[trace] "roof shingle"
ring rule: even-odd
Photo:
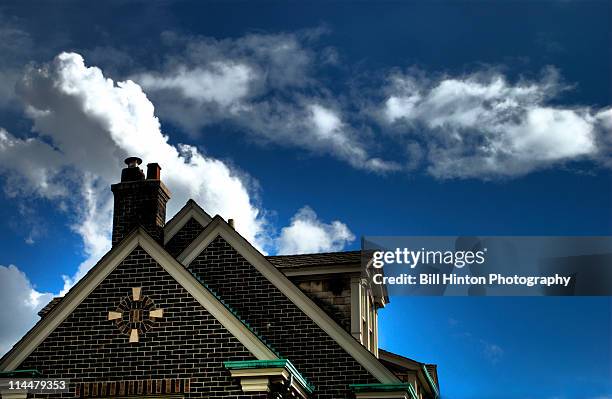
[[[38,314],[41,318],[43,317],[51,311],[53,307],[54,307],[64,298],[62,297],[54,297],[51,301],[38,312]]]
[[[346,251],[342,252],[317,253],[313,254],[287,255],[268,256],[265,258],[278,268],[295,268],[313,266],[335,265],[346,264],[360,264],[361,260],[361,251]]]

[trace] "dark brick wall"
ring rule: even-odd
[[[163,184],[160,180],[139,180],[141,181],[122,182],[111,186],[114,196],[113,228],[112,233],[112,244],[115,245],[118,243],[136,227],[141,226],[155,239],[159,242],[163,244],[163,229],[165,224],[166,210],[166,205],[169,198],[169,193]]]
[[[240,255],[223,238],[218,237],[189,266],[196,273],[248,322],[271,343],[274,348],[280,352],[282,356],[290,359],[301,373],[317,387],[313,397],[323,399],[339,399],[352,397],[348,385],[354,383],[374,383],[378,382],[342,348]]]
[[[254,358],[240,342],[235,338],[194,299],[143,250],[138,247],[122,264],[118,266],[32,354],[17,369],[37,369],[49,378],[67,378],[71,380],[73,392],[48,397],[74,397],[74,387],[77,382],[135,380],[165,378],[191,378],[190,392],[185,398],[252,398],[263,399],[266,395],[246,395],[242,392],[238,381],[231,378],[228,371],[223,368],[222,362],[226,360],[249,360]],[[145,334],[140,336],[140,343],[128,343],[128,336],[121,334],[113,321],[107,321],[108,310],[115,310],[120,300],[131,293],[131,287],[142,287],[142,295],[150,297],[155,302],[155,308],[163,308],[164,316]]]
[[[350,275],[334,276],[315,276],[300,276],[290,277],[290,280],[312,300],[348,332],[351,333],[351,280]]]
[[[166,245],[166,250],[176,258],[183,250],[187,248],[196,237],[204,230],[204,226],[203,226],[197,221],[193,218],[190,218],[184,226],[170,239]]]

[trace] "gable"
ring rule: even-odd
[[[257,358],[181,285],[144,250],[138,245],[46,338],[18,367],[22,369],[37,369],[47,378],[73,376],[71,383],[84,382],[93,377],[98,381],[143,381],[146,374],[146,379],[163,379],[171,376],[188,384],[190,392],[207,397],[221,389],[227,397],[244,396],[239,382],[223,367],[223,362],[229,360],[253,360]],[[123,320],[109,320],[108,314],[132,299],[134,286],[140,288],[139,301],[153,309],[163,309],[162,316],[152,321],[143,313],[141,317],[152,323],[140,334],[138,343],[130,343],[130,333],[122,332]]]
[[[330,379],[335,381],[336,389],[345,389],[350,381],[396,383],[400,380],[368,351],[318,307],[314,303],[243,238],[224,222],[220,217],[216,216],[200,235],[177,259],[210,285],[249,322],[257,326],[257,330],[279,351],[281,356],[289,356],[294,363],[318,388],[319,394]],[[341,364],[343,372],[338,375],[333,369]],[[328,376],[326,382],[321,378],[326,372]],[[332,358],[331,363],[326,360],[327,355]],[[329,368],[323,373],[321,367]]]
[[[97,265],[82,279],[72,288],[61,302],[51,310],[49,314],[38,322],[1,360],[0,366],[1,370],[13,370],[17,367],[62,323],[69,318],[73,311],[118,267],[139,247],[154,260],[156,265],[174,279],[173,288],[181,287],[189,293],[193,298],[258,359],[276,359],[277,355],[251,330],[234,314],[162,248],[142,229],[137,229],[103,257]],[[135,279],[140,272],[136,267],[129,271]],[[155,281],[151,281],[150,285],[155,287]]]
[[[354,383],[377,382],[375,378],[279,290],[249,263],[221,237],[217,236],[207,247],[189,266],[189,270],[202,279],[233,308],[278,351],[282,358],[289,358],[299,371],[317,387],[317,398],[332,398],[345,397],[349,395],[349,385]]]
[[[205,226],[212,221],[212,217],[206,212],[193,200],[190,198],[182,209],[164,225],[164,247],[176,236],[191,219],[201,226]]]
[[[164,247],[174,257],[178,256],[181,252],[185,250],[192,241],[204,230],[204,226],[198,222],[195,218],[189,217],[188,221],[167,241]]]

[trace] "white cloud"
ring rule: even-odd
[[[302,45],[297,34],[250,34],[234,39],[217,40],[213,38],[181,36],[171,32],[165,32],[162,36],[162,41],[170,50],[164,64],[158,71],[145,70],[130,77],[146,89],[155,103],[162,118],[173,122],[196,135],[201,128],[220,121],[232,120],[243,126],[248,126],[248,117],[256,112],[261,112],[266,109],[257,106],[256,97],[271,91],[301,88],[309,82],[308,73],[315,55]]]
[[[109,248],[112,216],[112,195],[108,186],[118,180],[123,159],[129,155],[136,155],[149,162],[159,162],[162,166],[162,177],[172,192],[172,198],[168,205],[168,216],[173,215],[189,198],[193,198],[209,212],[236,220],[236,229],[262,249],[272,243],[262,211],[256,206],[243,175],[235,172],[222,161],[205,156],[196,148],[187,144],[171,145],[162,133],[152,105],[138,85],[130,81],[116,82],[104,77],[101,70],[95,67],[86,67],[81,56],[73,53],[62,53],[50,63],[38,68],[29,69],[18,87],[18,91],[27,108],[27,113],[33,122],[33,129],[39,136],[21,139],[0,128],[0,173],[7,177],[6,192],[12,195],[35,195],[68,207],[75,214],[69,215],[73,230],[82,237],[86,258],[73,276],[64,276],[65,284],[62,294],[84,275]],[[319,118],[329,128],[329,121]],[[337,227],[345,226],[335,221]]]
[[[398,133],[418,137],[428,151],[429,172],[437,177],[449,178],[458,177],[487,177],[520,175],[561,162],[570,160],[601,157],[601,150],[598,144],[598,138],[604,130],[602,124],[591,109],[586,107],[566,108],[547,105],[547,101],[563,88],[554,69],[549,69],[541,82],[519,82],[511,85],[502,74],[475,74],[457,78],[447,77],[430,82],[409,75],[397,74],[391,78],[382,112],[384,122],[390,126]]]
[[[197,67],[188,70],[185,66],[179,66],[172,73],[165,75],[150,73],[144,73],[134,78],[144,89],[153,91],[167,89],[178,90],[183,97],[201,104],[207,102],[215,102],[224,107],[229,107],[238,103],[248,96],[250,82],[256,79],[255,73],[249,65],[226,62],[213,62],[207,68]]]
[[[25,139],[20,139],[12,135],[4,129],[0,127],[0,170],[7,180],[3,190],[10,198],[19,195],[35,195],[49,199],[60,197],[67,194],[66,188],[59,182],[55,181],[56,170],[62,163],[60,154],[48,145],[39,140],[33,138]]]
[[[130,81],[116,82],[106,78],[98,68],[85,66],[81,55],[63,52],[48,65],[28,70],[18,87],[18,91],[34,124],[34,130],[41,136],[24,139],[17,138],[4,130],[0,130],[0,169],[7,178],[6,192],[13,195],[33,194],[56,201],[69,202],[77,214],[72,221],[74,230],[83,238],[85,255],[89,256],[74,276],[65,278],[67,288],[82,276],[110,246],[112,199],[109,185],[118,180],[123,159],[128,155],[136,155],[149,162],[159,162],[162,166],[163,179],[173,192],[168,208],[168,216],[172,215],[191,197],[212,213],[234,218],[238,230],[248,239],[260,246],[264,245],[265,223],[244,182],[223,162],[203,155],[194,147],[183,143],[173,147],[162,133],[152,105],[139,86]]]
[[[270,143],[304,149],[311,153],[331,155],[359,169],[381,172],[399,169],[396,164],[373,156],[362,134],[348,124],[343,123],[340,108],[334,103],[311,75],[317,61],[317,54],[302,44],[312,38],[312,34],[247,35],[236,39],[217,40],[203,37],[184,37],[166,32],[166,41],[176,50],[160,71],[147,71],[135,74],[131,78],[144,87],[151,96],[162,118],[173,122],[195,135],[208,126],[218,123],[228,123],[244,134],[251,136],[257,143]]]
[[[247,65],[253,70],[257,71],[256,76],[262,85],[273,88],[302,87],[309,83],[309,72],[318,55],[303,43],[312,39],[314,30],[301,32],[268,34],[254,33],[235,38],[217,39],[209,37],[195,36],[183,36],[170,32],[165,32],[162,36],[163,42],[174,50],[166,61],[171,70],[173,65],[185,65],[198,66],[209,65],[219,62],[224,63],[228,62]]]
[[[339,221],[333,221],[328,224],[321,222],[318,218],[316,214],[311,208],[306,206],[299,210],[292,219],[290,226],[283,228],[277,242],[278,248],[278,254],[297,254],[336,251],[341,250],[347,244],[354,240],[355,237],[346,225]]]
[[[587,116],[571,110],[562,110],[543,107],[528,110],[522,123],[507,127],[511,139],[509,143],[510,150],[520,156],[539,161],[551,161],[591,154],[596,151],[595,138],[592,124]]]
[[[608,108],[597,113],[596,116],[597,119],[607,131],[607,136],[610,137],[612,136],[612,108]]]
[[[52,299],[52,295],[48,293],[42,293],[36,290],[23,272],[13,265],[5,266],[0,265],[0,293],[2,293],[2,306],[0,306],[0,319],[5,321],[0,324],[0,356],[9,350],[13,344],[25,334],[28,330],[38,319],[37,312]]]
[[[599,150],[602,155],[601,157],[604,164],[609,167],[612,167],[612,108],[608,108],[597,113],[595,117],[603,132],[598,138],[598,144]]]
[[[339,133],[342,127],[342,123],[339,117],[331,110],[325,108],[317,104],[311,105],[312,118],[312,122],[315,128],[315,132],[322,138],[328,138]]]
[[[185,144],[171,145],[162,133],[152,104],[138,85],[130,81],[116,82],[104,77],[101,70],[95,67],[86,67],[81,56],[73,53],[62,53],[49,64],[27,70],[18,87],[18,92],[33,123],[34,137],[20,138],[0,128],[0,172],[5,178],[5,193],[11,196],[43,198],[65,211],[73,229],[82,239],[85,258],[72,276],[63,276],[64,286],[59,295],[63,295],[109,250],[112,219],[112,196],[109,185],[118,181],[123,159],[128,155],[136,155],[149,162],[159,162],[162,166],[162,178],[173,193],[168,206],[168,216],[173,215],[191,197],[209,212],[236,219],[236,229],[261,249],[274,243],[260,209],[255,204],[246,181],[250,177],[234,171],[222,161],[204,156],[196,147]],[[17,322],[4,325],[0,338],[3,352],[37,320],[36,311],[50,299],[52,295],[36,291],[23,273],[12,266],[7,268],[0,267],[3,300],[17,301],[16,309],[23,309]],[[346,226],[336,220],[329,225],[318,222],[310,208],[299,211],[279,242],[289,248],[293,231],[307,229],[309,244],[303,248],[312,251],[338,249],[354,238]],[[316,241],[330,239],[329,243]]]
[[[308,106],[309,113],[306,124],[300,139],[304,141],[303,146],[314,149],[321,152],[333,154],[340,159],[344,160],[355,168],[379,172],[386,172],[399,170],[399,166],[395,163],[370,156],[364,147],[355,136],[350,126],[342,121],[338,112],[321,104],[313,103]]]

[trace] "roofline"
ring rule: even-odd
[[[439,389],[426,367],[426,364],[404,356],[391,352],[379,348],[379,357],[384,360],[416,372],[418,377],[423,381],[424,380],[435,398],[439,398]],[[406,363],[414,363],[413,367],[409,367]]]
[[[271,263],[243,237],[227,223],[218,214],[176,259],[187,267],[216,237],[220,236],[227,242],[267,279],[333,339],[381,383],[400,383],[399,379],[389,370],[370,352],[319,307],[278,269]]]
[[[405,362],[409,362],[414,363],[415,367],[410,369],[416,371],[423,363],[411,358],[406,357],[386,350],[379,347],[379,357],[385,357],[387,361],[395,363],[403,367],[411,368],[401,363]]]
[[[172,237],[181,230],[184,225],[192,218],[194,219],[204,227],[212,220],[212,217],[192,199],[189,199],[186,203],[164,226],[164,245],[168,243]]]
[[[351,250],[347,251],[339,251],[317,252],[303,253],[297,254],[293,254],[273,255],[269,255],[265,257],[267,258],[274,258],[289,257],[312,256],[323,255],[346,254],[353,253],[358,254],[356,253],[361,253],[361,250]]]
[[[331,274],[345,274],[350,273],[361,274],[361,266],[342,265],[326,264],[324,265],[314,265],[299,267],[281,267],[275,266],[284,274],[291,277],[298,276],[324,275]]]
[[[324,255],[347,254],[347,253],[360,254],[360,259],[357,261],[343,261],[307,264],[295,266],[282,266],[270,261],[279,270],[288,277],[302,277],[341,274],[363,274],[364,270],[362,263],[362,251],[358,250],[348,251],[317,253],[289,255],[265,256],[268,261],[272,258],[297,258],[302,256],[307,257],[311,256]],[[386,284],[371,284],[375,293],[375,298],[378,306],[383,307],[390,303],[390,299],[388,295],[388,290]],[[370,259],[365,269],[368,280],[372,281],[372,277],[368,270],[371,264],[372,260]]]
[[[0,371],[12,371],[21,364],[80,304],[123,261],[138,245],[143,249],[184,288],[214,317],[257,358],[261,360],[279,359],[278,355],[270,348],[216,297],[212,293],[199,283],[197,279],[179,263],[141,227],[133,231],[114,247],[66,294],[64,298],[19,341],[0,360]]]

